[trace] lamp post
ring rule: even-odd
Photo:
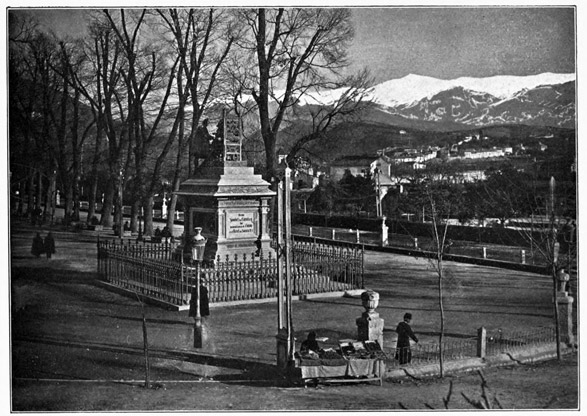
[[[139,227],[137,241],[143,241],[143,207],[141,206],[139,214]]]
[[[202,320],[200,308],[201,308],[200,293],[201,269],[201,265],[204,255],[206,240],[201,234],[202,228],[197,226],[195,229],[195,234],[192,238],[191,244],[192,256],[192,262],[194,262],[196,266],[196,288],[192,292],[192,302],[194,302],[194,296],[195,298],[194,332],[194,348],[202,348],[203,344],[202,339]]]

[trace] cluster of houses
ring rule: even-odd
[[[489,139],[480,135],[470,135],[449,147],[428,146],[424,148],[406,148],[388,147],[377,151],[375,155],[355,155],[342,157],[331,162],[326,166],[320,167],[313,166],[309,163],[295,171],[294,189],[298,189],[301,194],[308,195],[322,180],[339,181],[348,172],[355,176],[363,176],[369,173],[375,178],[381,201],[390,189],[395,189],[401,193],[406,185],[411,183],[415,172],[422,171],[436,161],[441,160],[449,162],[454,161],[461,161],[459,170],[452,173],[450,179],[456,183],[462,183],[485,179],[485,171],[488,166],[482,163],[484,159],[490,163],[496,159],[523,152],[527,149],[521,144],[515,147],[508,146],[504,147],[482,148],[468,143]],[[547,147],[539,142],[538,150],[545,151]],[[440,180],[441,173],[427,175],[433,180],[437,175]]]

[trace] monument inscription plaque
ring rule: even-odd
[[[227,230],[227,238],[231,239],[238,238],[247,238],[256,237],[255,222],[254,215],[252,212],[246,213],[238,212],[240,213],[227,213],[227,221],[228,225]]]

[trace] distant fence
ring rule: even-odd
[[[477,357],[493,356],[505,353],[514,353],[532,347],[549,344],[553,344],[557,341],[555,328],[545,327],[531,329],[524,331],[518,331],[508,332],[500,329],[490,334],[479,331],[479,335],[459,340],[451,340],[443,342],[443,360],[448,361],[453,361]],[[400,349],[390,348],[385,349],[388,356],[387,366],[391,368],[403,365],[416,367],[431,364],[436,364],[440,362],[440,344],[436,343],[420,344]]]
[[[523,264],[543,266],[549,263],[541,250],[525,246],[519,247],[494,245],[461,241],[456,241],[449,245],[447,237],[444,254],[509,262]],[[368,231],[352,229],[329,228],[301,225],[297,225],[293,227],[296,237],[311,237],[330,240],[339,242],[381,246],[381,231]],[[414,249],[424,252],[436,252],[436,245],[431,237],[414,237],[404,234],[394,234],[388,233],[387,246],[408,249]]]
[[[194,265],[182,262],[177,244],[118,243],[114,240],[105,241],[98,241],[98,272],[111,284],[179,306],[189,304],[192,289],[197,281],[197,270]],[[363,253],[361,248],[351,246],[316,244],[295,240],[292,245],[292,295],[303,295],[363,288]],[[241,256],[233,260],[219,261],[212,265],[204,265],[200,270],[201,284],[207,288],[209,302],[223,302],[270,298],[277,297],[278,262],[275,256],[269,252],[267,257]]]
[[[521,246],[529,245],[527,235],[518,230],[499,227],[475,227],[456,225],[447,225],[447,239],[467,241],[479,243]],[[292,215],[293,225],[302,225],[331,228],[359,229],[364,231],[379,232],[381,223],[380,219],[307,213],[296,213]],[[404,234],[408,236],[429,237],[433,235],[431,222],[426,223],[395,220],[387,218],[386,223],[391,234]],[[533,241],[541,241],[544,237],[542,231],[535,230],[531,232]]]

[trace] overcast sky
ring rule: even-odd
[[[566,73],[575,73],[575,11],[573,7],[441,7],[352,7],[356,34],[350,53],[354,68],[367,66],[377,82],[400,78],[411,73],[445,79],[452,79],[464,76],[483,77],[498,75],[532,75],[545,72]],[[35,15],[43,22],[55,27],[62,33],[75,34],[83,29],[83,21],[77,9],[45,9],[36,11]]]
[[[566,73],[575,73],[575,43],[574,8],[545,8],[497,7],[489,8],[411,8],[354,8],[353,12],[356,23],[355,41],[351,50],[354,61],[359,64],[368,66],[379,81],[403,77],[410,73],[445,79],[454,79],[462,76],[481,77],[500,75],[531,75],[545,72]]]

